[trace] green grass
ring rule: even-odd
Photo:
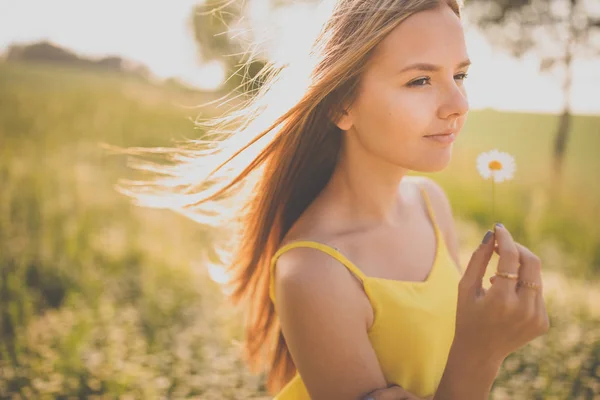
[[[202,263],[208,235],[192,222],[170,212],[135,208],[112,188],[118,179],[132,175],[123,158],[101,151],[99,141],[121,146],[151,146],[172,145],[171,140],[199,134],[188,119],[196,116],[197,110],[187,110],[175,104],[196,105],[207,100],[204,96],[112,75],[97,75],[75,71],[25,66],[0,66],[0,74],[0,254],[0,398],[19,392],[24,398],[43,398],[61,395],[87,396],[103,394],[109,396],[132,395],[137,398],[192,397],[211,399],[236,399],[263,394],[261,377],[251,377],[241,365],[238,348],[231,341],[240,337],[240,328],[231,322],[234,311],[224,307],[219,287],[210,280]]]
[[[109,155],[97,146],[101,141],[120,146],[172,146],[171,140],[201,135],[190,122],[199,112],[179,105],[193,106],[209,100],[209,96],[122,76],[44,67],[0,65],[0,397],[53,398],[58,396],[101,397],[236,399],[266,398],[262,376],[251,376],[241,361],[239,345],[242,335],[238,312],[227,305],[217,285],[209,279],[204,259],[210,233],[173,212],[135,208],[112,188],[119,178],[133,176],[123,157]],[[593,150],[598,148],[600,117],[576,117],[566,162],[564,197],[550,201],[545,193],[555,117],[482,111],[473,113],[456,146],[451,167],[434,177],[445,187],[457,215],[463,264],[492,219],[501,219],[518,240],[538,251],[546,265],[555,270],[548,309],[552,319],[552,331],[510,357],[494,387],[495,398],[577,399],[593,393],[599,395],[599,311],[581,293],[600,298],[596,286],[583,287],[565,275],[593,276],[600,266],[598,219],[599,188],[594,185],[600,161]],[[495,148],[515,154],[519,168],[514,181],[498,186],[498,215],[490,216],[489,183],[478,177],[474,161],[479,152]]]

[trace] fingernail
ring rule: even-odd
[[[488,230],[482,240],[483,245],[484,244],[488,243],[488,242],[490,238],[493,233],[491,230]]]
[[[501,223],[497,223],[496,222],[495,227],[499,227],[504,228],[504,225]]]

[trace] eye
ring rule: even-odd
[[[408,87],[420,87],[425,86],[430,84],[431,77],[425,77],[425,78],[421,78],[413,81],[407,84]],[[454,76],[454,79],[461,81],[463,81],[468,77],[468,73],[461,73]]]
[[[407,84],[408,87],[415,87],[424,86],[430,82],[430,78],[428,77],[424,77],[426,78],[421,78],[413,81]]]

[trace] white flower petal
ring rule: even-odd
[[[507,153],[501,152],[497,149],[493,149],[489,151],[479,154],[476,161],[477,169],[481,176],[485,179],[493,178],[495,182],[501,182],[512,179],[516,170],[516,164],[513,156]],[[490,170],[490,164],[493,161],[498,161],[502,166],[500,170]]]

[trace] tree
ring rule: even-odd
[[[591,4],[597,0],[472,0],[466,3],[469,18],[475,22],[494,45],[509,49],[517,58],[529,52],[536,52],[540,57],[540,71],[548,71],[555,69],[562,70],[562,86],[564,97],[562,109],[554,141],[552,169],[556,189],[561,181],[565,154],[571,123],[571,107],[570,100],[573,71],[572,65],[575,59],[584,59],[600,55],[600,11]]]
[[[205,0],[194,7],[192,15],[192,21],[195,39],[198,45],[198,50],[204,62],[213,61],[219,61],[224,67],[228,80],[225,88],[236,88],[243,83],[243,91],[251,91],[257,88],[260,83],[253,80],[264,66],[266,60],[252,50],[252,33],[245,23],[244,14],[246,10],[246,2],[241,0]]]

